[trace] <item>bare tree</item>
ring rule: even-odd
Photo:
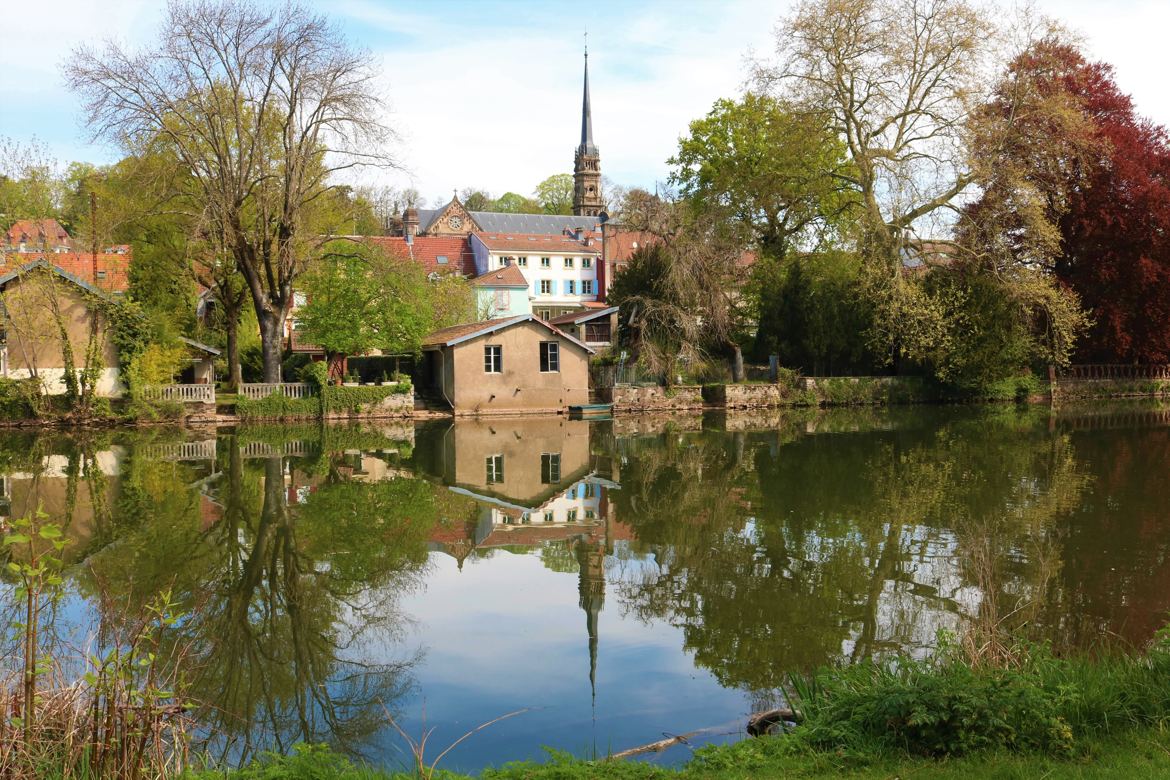
[[[351,48],[333,24],[300,6],[284,5],[272,10],[242,0],[173,1],[168,5],[155,48],[133,53],[110,41],[101,50],[79,47],[65,66],[68,84],[83,97],[94,135],[120,143],[133,153],[157,140],[167,144],[190,173],[196,199],[220,230],[247,287],[261,328],[265,381],[280,381],[281,344],[295,279],[304,269],[320,239],[310,228],[313,211],[336,185],[336,174],[360,166],[393,166],[383,149],[391,133],[381,120],[382,106],[374,87],[374,73],[369,55]]]

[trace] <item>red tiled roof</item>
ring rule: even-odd
[[[637,249],[658,243],[661,239],[651,233],[640,231],[623,230],[616,228],[606,230],[604,240],[604,252],[606,260],[620,267],[627,263]]]
[[[470,284],[474,286],[491,287],[514,287],[527,288],[528,284],[522,273],[516,265],[510,265],[499,269],[485,273],[470,280]]]
[[[566,253],[600,255],[600,249],[596,245],[586,246],[580,242],[567,236],[532,234],[523,234],[477,233],[475,234],[491,251],[508,251],[540,253]]]
[[[515,316],[462,324],[434,331],[423,339],[422,347],[448,346],[455,341],[482,333],[486,333],[526,322],[533,322],[543,326],[550,331],[580,347],[590,354],[595,353],[593,349],[546,321],[534,315],[517,315]]]
[[[94,278],[93,253],[61,252],[27,252],[17,253],[13,252],[0,256],[0,273],[6,273],[39,259],[43,259],[64,271],[107,292],[125,292],[129,287],[128,270],[132,257],[132,253],[113,253],[105,252],[97,254],[97,279]]]
[[[404,236],[377,236],[364,239],[390,253],[420,262],[428,273],[434,272],[443,273],[456,272],[470,276],[476,273],[474,259],[468,239],[464,236],[414,236],[412,244],[407,244]],[[441,262],[439,258],[445,258],[445,262]]]
[[[72,246],[72,240],[68,232],[53,218],[39,220],[27,219],[16,221],[6,232],[6,245],[11,246],[16,246],[22,243],[29,243],[37,245],[58,246]]]

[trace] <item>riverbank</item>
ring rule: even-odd
[[[934,659],[920,661],[905,657],[825,669],[807,678],[793,677],[789,686],[801,722],[778,725],[782,733],[699,749],[685,765],[677,769],[617,760],[584,761],[555,753],[547,763],[521,762],[483,770],[483,780],[534,780],[700,778],[723,780],[775,777],[1065,777],[1152,776],[1170,773],[1170,733],[1164,728],[1170,717],[1170,633],[1163,629],[1146,653],[1103,652],[1095,656],[1057,657],[1045,646],[1013,641],[993,632],[961,645],[945,638]],[[191,778],[244,780],[314,778],[397,778],[426,776],[425,767],[433,758],[422,756],[423,772],[407,774],[358,768],[323,748],[302,748],[291,757],[264,756],[241,770],[192,773]],[[490,728],[469,738],[490,740]],[[448,780],[469,776],[444,772]]]
[[[1170,775],[1170,732],[1157,728],[1132,731],[1113,739],[1092,742],[1084,755],[1075,759],[1056,759],[1040,755],[1015,755],[992,751],[955,759],[939,760],[893,755],[844,755],[840,753],[803,750],[782,738],[768,738],[732,746],[703,749],[689,766],[676,770],[651,765],[576,761],[562,757],[544,765],[522,764],[482,773],[481,780],[761,780],[765,778],[803,778],[807,780],[828,780],[845,777],[861,780],[888,780],[892,778],[920,778],[932,780],[963,780],[974,777],[1064,780],[1092,780],[1096,778],[1138,778]],[[299,755],[267,758],[241,770],[189,772],[184,780],[415,780],[419,774],[375,769],[357,765],[324,749],[302,749]],[[443,780],[471,780],[469,775],[443,772],[434,775]]]

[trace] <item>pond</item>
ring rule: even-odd
[[[75,651],[100,643],[106,624],[134,618],[159,592],[168,590],[184,616],[171,639],[184,645],[201,750],[228,762],[302,741],[324,742],[380,765],[409,764],[409,748],[390,720],[414,737],[434,727],[427,751],[432,758],[466,732],[503,715],[519,712],[471,736],[443,759],[442,767],[468,771],[514,759],[543,757],[545,747],[585,756],[604,755],[676,734],[702,731],[685,744],[645,760],[679,764],[697,744],[740,739],[747,714],[780,703],[788,677],[824,665],[903,653],[928,655],[944,637],[978,636],[990,626],[1005,627],[1063,650],[1146,642],[1166,620],[1170,601],[1170,408],[1143,404],[1062,409],[1028,407],[864,409],[583,421],[556,418],[469,420],[362,427],[263,427],[201,432],[119,431],[69,435],[0,434],[0,518],[18,518],[40,508],[66,529],[66,596],[54,618],[54,641]]]

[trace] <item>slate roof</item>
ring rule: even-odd
[[[577,240],[562,236],[515,233],[492,233],[484,232],[475,234],[491,251],[505,251],[568,254],[599,256],[601,251],[595,246],[586,246]]]
[[[525,322],[534,322],[592,354],[596,351],[546,321],[530,314],[457,325],[435,331],[423,338],[422,347],[430,347],[453,346],[479,336],[489,334]]]
[[[513,264],[499,269],[485,273],[470,280],[471,285],[479,287],[514,287],[527,289],[528,283],[519,268]]]
[[[493,212],[470,212],[484,233],[519,233],[553,235],[562,235],[566,229],[571,231],[581,227],[589,233],[597,229],[597,218],[586,216],[499,213]]]

